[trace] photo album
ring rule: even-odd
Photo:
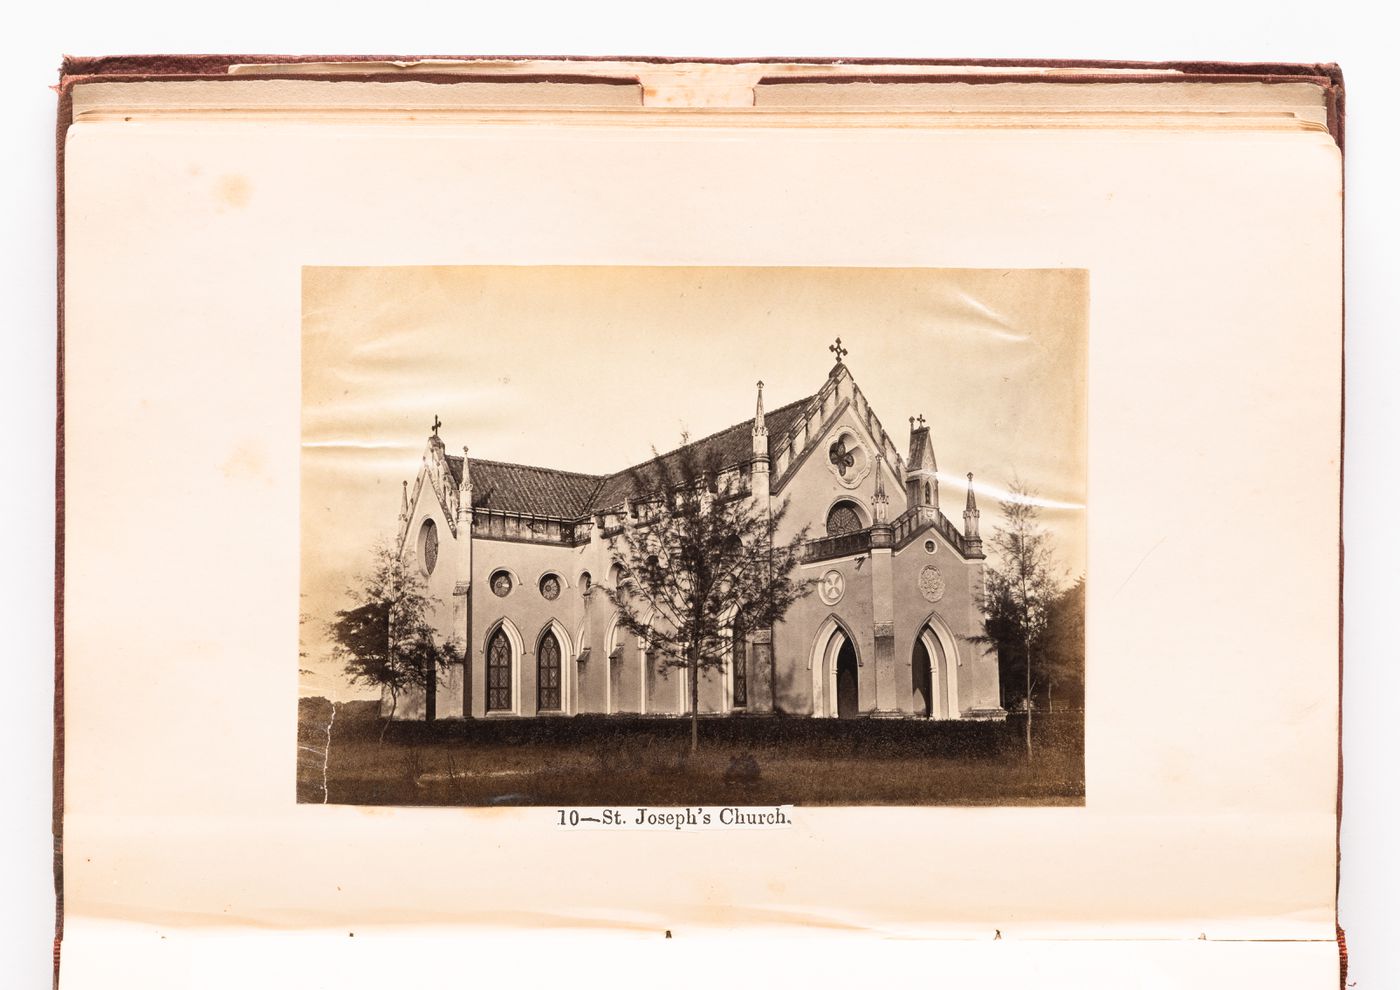
[[[68,59],[59,93],[59,641],[55,753],[59,987],[241,986],[256,973],[309,974],[335,959],[340,987],[468,975],[484,958],[586,943],[619,953],[757,939],[837,955],[877,940],[918,943],[935,982],[1115,988],[1132,972],[1155,986],[1334,988],[1346,967],[1336,908],[1340,785],[1343,87],[1336,65],[919,60],[146,56]]]

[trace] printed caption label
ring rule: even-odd
[[[792,828],[794,820],[793,805],[761,806],[624,807],[576,807],[555,809],[551,812],[556,826],[566,830],[655,830],[700,831],[744,829],[775,829]]]

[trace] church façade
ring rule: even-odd
[[[835,365],[816,393],[765,413],[760,382],[755,417],[693,443],[715,457],[763,511],[788,500],[779,542],[809,527],[798,577],[815,585],[772,630],[749,633],[724,671],[702,671],[698,694],[700,714],[781,713],[827,717],[1002,718],[996,649],[979,642],[985,563],[975,497],[969,487],[961,530],[941,512],[935,456],[923,418],[911,419],[907,454],[899,451],[850,373],[837,340]],[[609,542],[622,533],[622,513],[632,511],[636,472],[593,475],[476,458],[449,456],[436,423],[414,485],[405,482],[398,527],[398,552],[424,575],[429,595],[440,603],[435,619],[440,637],[469,645],[465,660],[439,676],[435,690],[399,701],[396,717],[517,717],[623,713],[653,715],[690,714],[689,671],[657,669],[640,643],[622,630],[601,585],[619,578]]]

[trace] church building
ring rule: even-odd
[[[808,527],[797,578],[815,586],[773,629],[751,631],[738,641],[727,669],[702,672],[698,693],[700,714],[728,715],[781,713],[819,717],[1002,718],[996,648],[981,642],[985,560],[971,475],[960,529],[943,513],[931,434],[922,416],[910,418],[907,448],[900,451],[852,376],[838,338],[835,365],[815,393],[766,412],[759,381],[755,416],[692,444],[715,456],[759,512],[789,503],[777,540],[784,543]],[[691,702],[687,671],[658,668],[643,643],[624,631],[601,585],[620,580],[610,543],[623,532],[623,513],[634,512],[636,473],[585,474],[448,453],[436,421],[415,482],[405,482],[398,525],[398,552],[425,579],[440,637],[466,645],[465,662],[453,665],[426,694],[399,700],[395,716],[405,718],[574,716],[580,714],[688,715]]]

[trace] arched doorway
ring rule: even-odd
[[[843,642],[837,655],[836,668],[836,716],[843,719],[857,717],[859,712],[858,665],[855,650],[850,640],[842,636]]]
[[[812,714],[820,718],[853,717],[860,713],[859,694],[859,670],[862,665],[858,646],[845,622],[832,613],[821,623],[813,641],[808,663],[811,676]]]
[[[955,638],[941,617],[933,613],[926,621],[914,643],[912,661],[914,682],[913,703],[914,713],[936,719],[959,719],[961,708],[958,698],[958,657]]]
[[[921,638],[914,642],[912,664],[912,693],[914,714],[924,717],[931,717],[934,711],[933,698],[933,675],[931,659],[927,648]]]

